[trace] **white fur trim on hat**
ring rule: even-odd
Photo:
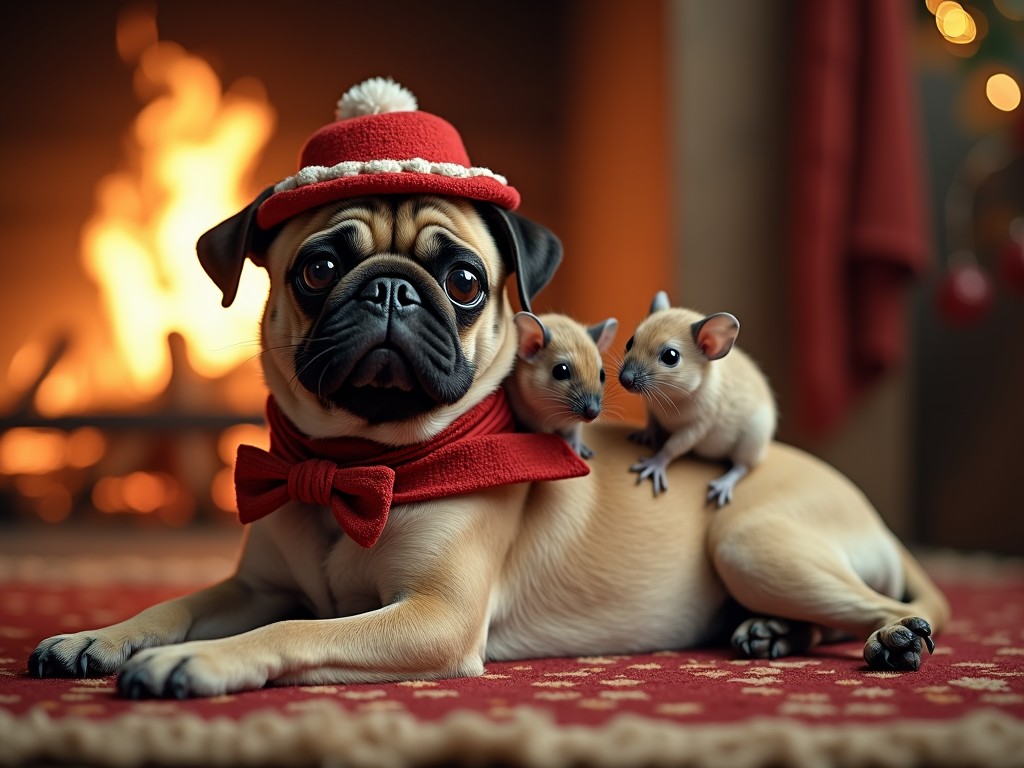
[[[313,184],[350,176],[406,172],[437,175],[454,178],[489,177],[502,185],[507,186],[508,182],[506,178],[484,167],[473,167],[467,168],[458,164],[445,162],[439,163],[428,161],[422,158],[413,158],[406,160],[374,160],[366,162],[354,161],[346,161],[331,167],[319,166],[308,166],[301,169],[298,173],[279,182],[275,187],[275,193],[287,191]]]
[[[416,98],[410,91],[390,78],[377,77],[369,79],[350,88],[337,103],[336,120],[342,120],[365,115],[409,111],[417,111],[418,105]]]

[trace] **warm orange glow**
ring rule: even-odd
[[[1014,78],[1004,73],[997,73],[989,77],[986,83],[986,95],[990,103],[998,109],[1007,112],[1015,110],[1021,104],[1021,88]]]
[[[185,522],[194,515],[194,503],[183,494],[177,482],[167,474],[138,471],[122,477],[106,477],[99,480],[93,488],[92,500],[95,507],[103,513],[158,514],[164,521],[174,524]]]
[[[119,56],[125,61],[134,61],[148,48],[155,44],[158,38],[154,9],[150,7],[133,6],[123,9],[118,20],[116,35],[116,43]]]
[[[218,454],[223,462],[230,466],[234,466],[238,445],[246,444],[269,450],[270,441],[268,429],[263,426],[243,424],[227,428],[220,436],[218,442]]]
[[[124,509],[124,503],[121,493],[119,478],[103,477],[94,486],[91,494],[93,505],[100,511],[104,513],[114,513]]]
[[[82,427],[69,434],[66,446],[66,461],[69,466],[77,468],[89,467],[97,463],[104,455],[106,448],[106,440],[102,433],[99,429],[88,427]]]
[[[27,474],[38,475],[57,471],[66,465],[65,453],[67,437],[62,431],[48,429],[17,428],[8,431],[0,437],[0,473],[7,475]]]
[[[88,394],[83,386],[83,382],[81,378],[75,376],[73,370],[66,364],[60,366],[42,382],[37,391],[35,404],[38,411],[41,415],[48,417],[56,417],[66,413],[79,410],[86,405]]]
[[[167,335],[176,332],[185,338],[189,364],[196,373],[207,378],[220,378],[250,357],[258,334],[258,317],[269,286],[265,272],[247,263],[235,303],[229,310],[221,307],[221,294],[202,270],[195,253],[195,242],[202,232],[241,209],[252,198],[248,175],[271,134],[275,118],[262,85],[253,79],[239,81],[226,90],[208,63],[173,43],[158,40],[151,8],[122,13],[118,29],[118,50],[125,59],[136,62],[134,84],[144,104],[132,127],[124,164],[98,182],[94,212],[82,230],[82,257],[86,271],[97,284],[115,348],[80,350],[64,356],[39,388],[35,404],[41,414],[52,417],[101,405],[129,406],[152,400],[170,382],[171,366]],[[38,371],[40,352],[28,347],[17,367],[21,381],[30,378],[33,365]]]
[[[122,479],[121,495],[127,508],[142,513],[150,513],[165,505],[168,499],[168,484],[163,476],[139,471],[129,474]]]
[[[211,497],[214,503],[221,509],[232,514],[236,511],[236,497],[232,467],[226,467],[218,472],[214,478],[211,487]]]
[[[67,467],[80,468],[91,466],[101,459],[106,446],[105,440],[99,430],[91,428],[81,428],[69,434],[53,429],[16,428],[8,431],[0,437],[0,474],[11,475],[42,475],[51,473]]]
[[[23,390],[31,386],[42,371],[45,361],[45,349],[42,343],[37,340],[31,340],[20,347],[11,359],[8,369],[8,383],[14,390]]]

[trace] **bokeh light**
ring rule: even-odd
[[[986,82],[985,93],[990,103],[1001,111],[1008,112],[1015,110],[1021,104],[1021,88],[1014,78],[1005,73],[997,73],[990,76]]]

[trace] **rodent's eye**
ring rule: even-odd
[[[455,304],[465,308],[474,306],[482,300],[483,290],[479,276],[466,265],[459,265],[452,269],[447,275],[444,286],[449,299]]]
[[[604,384],[606,379],[605,369],[604,371],[603,367],[600,371],[599,375],[599,379],[602,384]]]
[[[674,367],[680,363],[680,355],[678,351],[672,348],[667,348],[660,354],[660,359],[663,364],[669,367]]]
[[[552,370],[552,374],[553,378],[560,381],[569,379],[571,374],[571,370],[568,364],[564,363],[558,363]]]
[[[299,280],[301,289],[310,294],[322,293],[330,289],[340,278],[340,270],[337,263],[333,258],[322,256],[312,258],[304,265]]]
[[[633,345],[635,337],[630,337],[628,341],[626,343],[625,347],[626,353],[630,351]]]

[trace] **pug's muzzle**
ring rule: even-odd
[[[295,356],[296,375],[302,386],[319,397],[322,404],[339,406],[372,423],[405,419],[459,400],[469,390],[475,374],[460,345],[459,328],[475,319],[487,297],[481,278],[470,267],[458,266],[438,277],[406,258],[384,255],[365,260],[344,276],[323,276],[323,265],[307,262],[296,279],[297,293],[308,309],[314,309],[318,296],[316,288],[333,279],[333,285],[319,292],[322,302],[318,318]],[[438,279],[458,289],[472,287],[470,304],[455,304]],[[457,293],[464,300],[469,293]]]

